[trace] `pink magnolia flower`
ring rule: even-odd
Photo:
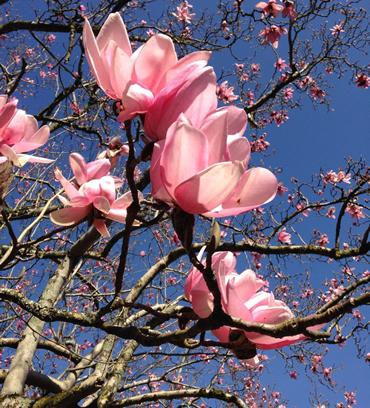
[[[145,113],[151,105],[155,95],[188,65],[197,62],[205,66],[210,56],[210,52],[195,52],[178,61],[173,43],[170,37],[160,34],[153,35],[147,42],[133,53],[131,47],[129,38],[124,24],[118,12],[108,16],[96,40],[88,20],[85,20],[83,35],[87,59],[93,73],[100,88],[110,97],[121,102],[120,106],[121,112],[117,120],[124,121],[132,118],[139,113]]]
[[[282,243],[289,245],[291,245],[291,234],[290,234],[286,232],[286,228],[283,228],[278,232],[277,239]]]
[[[153,152],[151,170],[152,196],[173,206],[178,205],[185,211],[192,214],[203,214],[213,217],[225,217],[242,213],[258,207],[274,198],[277,190],[277,180],[271,172],[262,168],[253,168],[246,171],[250,155],[250,147],[248,141],[242,136],[247,124],[247,118],[244,110],[232,106],[219,109],[209,114],[197,128],[183,113],[179,118],[170,128],[165,139],[156,143]]]
[[[365,218],[365,216],[363,213],[363,208],[354,203],[349,203],[346,208],[345,212],[350,214],[350,217],[351,219],[356,218],[357,221],[360,221],[361,218]]]
[[[216,93],[219,99],[224,103],[228,103],[232,104],[234,100],[238,100],[238,96],[233,93],[234,87],[229,87],[228,89],[228,81],[224,81],[221,85],[217,87]]]
[[[48,141],[50,133],[49,127],[45,125],[39,129],[36,119],[32,116],[26,114],[23,110],[17,109],[18,100],[14,100],[7,102],[7,95],[0,95],[0,152],[2,156],[0,156],[0,163],[10,160],[15,165],[20,167],[29,162],[51,163],[53,161],[48,159],[24,154],[23,153],[40,148]]]
[[[184,2],[180,4],[177,8],[177,12],[176,13],[172,13],[176,18],[177,16],[177,20],[185,25],[186,23],[190,24],[191,23],[191,19],[195,17],[195,13],[190,13],[190,9],[194,7],[191,5],[185,0]]]
[[[133,200],[130,192],[129,192],[116,199],[116,188],[123,184],[119,181],[111,176],[103,174],[108,174],[110,167],[109,160],[105,159],[86,164],[82,157],[75,153],[70,156],[71,166],[76,178],[77,185],[66,180],[60,171],[56,169],[56,177],[61,183],[69,200],[65,196],[57,195],[61,202],[68,207],[51,213],[50,218],[55,224],[69,226],[73,225],[87,217],[93,220],[94,227],[104,236],[110,236],[105,223],[105,218],[124,223],[126,221],[127,209]],[[142,199],[141,192],[138,197]]]
[[[215,271],[218,285],[221,295],[222,309],[232,317],[240,318],[248,322],[271,324],[279,324],[294,318],[294,314],[284,302],[276,299],[273,294],[261,290],[267,283],[256,276],[254,271],[247,269],[240,275],[235,271],[236,257],[230,252],[217,252],[212,257],[212,267]],[[191,304],[195,313],[201,318],[207,318],[213,311],[213,295],[208,289],[202,274],[193,266],[185,283],[185,295]],[[296,343],[305,339],[304,335],[287,336],[279,339],[253,332],[245,332],[245,336],[260,349],[275,349]],[[211,332],[222,342],[229,342],[230,327],[224,326]],[[308,329],[316,330],[324,325],[319,325]],[[200,261],[203,253],[204,248],[199,255]]]
[[[101,152],[97,157],[99,159],[110,158],[110,167],[111,169],[115,168],[118,163],[118,160],[120,156],[124,156],[129,154],[129,147],[127,144],[123,144],[121,139],[118,135],[109,142],[108,147],[105,151]]]
[[[276,0],[269,0],[268,3],[262,2],[256,3],[255,8],[264,10],[263,11],[263,16],[270,15],[271,15],[276,18],[277,17],[278,17],[279,12],[283,10],[284,7],[276,3]]]
[[[288,16],[293,22],[297,17],[297,12],[295,9],[294,3],[292,1],[288,0],[286,1],[285,2],[285,6],[283,10],[282,9],[282,14],[283,18],[287,17]]]
[[[278,68],[279,72],[280,72],[284,69],[286,68],[286,64],[285,62],[287,61],[280,59],[282,58],[278,58],[278,60],[274,65],[274,67]]]
[[[282,34],[287,34],[287,31],[285,27],[279,27],[275,25],[272,25],[272,26],[264,28],[264,29],[260,31],[259,36],[264,36],[262,43],[263,45],[268,43],[270,42],[274,48],[278,48],[278,43]]]
[[[342,29],[343,22],[339,23],[341,24],[335,25],[334,25],[332,29],[329,30],[332,31],[332,35],[335,36],[341,33],[345,32],[346,31]]]
[[[356,75],[356,79],[355,83],[356,83],[358,88],[362,88],[367,89],[370,85],[370,78],[362,72]]]

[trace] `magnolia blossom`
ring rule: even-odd
[[[264,36],[263,41],[262,39],[262,44],[266,44],[270,42],[274,48],[278,48],[278,43],[282,34],[287,34],[287,29],[284,27],[279,27],[275,25],[272,25],[272,26],[264,28],[264,29],[260,31],[259,36]]]
[[[235,271],[236,257],[230,252],[217,252],[212,257],[212,267],[215,271],[218,285],[221,295],[221,301],[223,310],[233,317],[242,319],[248,322],[271,324],[280,324],[295,317],[288,306],[282,301],[276,300],[273,294],[260,290],[267,283],[258,277],[252,270],[247,269],[240,275]],[[213,311],[213,296],[207,286],[202,274],[193,266],[185,283],[185,295],[192,305],[194,312],[201,318],[207,318]],[[273,349],[283,347],[303,340],[306,338],[303,334],[276,338],[254,332],[245,332],[245,336],[260,349]],[[211,332],[222,342],[229,342],[230,327],[224,326]],[[308,329],[315,330],[324,326],[318,325]],[[200,261],[204,249],[199,254]]]
[[[0,163],[4,163],[6,160],[10,160],[13,164],[20,167],[29,161],[30,162],[50,163],[52,160],[24,154],[23,153],[40,148],[48,141],[50,133],[49,127],[45,125],[39,129],[36,119],[32,116],[26,114],[23,110],[17,109],[17,105],[18,101],[15,99],[11,101],[7,102],[7,95],[0,95],[0,152],[2,156],[0,156]]]
[[[263,11],[263,16],[270,15],[274,17],[278,17],[279,12],[283,10],[284,7],[282,5],[278,5],[275,0],[269,0],[268,3],[263,2],[259,2],[259,3],[255,5],[255,8],[264,10]]]
[[[219,109],[206,116],[201,124],[195,126],[191,120],[182,113],[168,130],[166,139],[155,144],[152,159],[150,173],[152,185],[152,196],[173,206],[177,205],[190,214],[203,214],[213,217],[225,217],[231,215],[236,215],[258,207],[274,198],[277,190],[277,181],[275,176],[268,170],[261,168],[253,168],[246,171],[250,155],[250,146],[247,140],[242,136],[247,124],[247,118],[244,110],[233,106]]]
[[[110,236],[105,223],[105,219],[108,219],[124,223],[126,221],[127,209],[133,200],[130,191],[117,199],[116,198],[116,189],[122,185],[122,180],[107,175],[110,169],[110,164],[109,160],[105,159],[95,161],[86,165],[84,159],[78,153],[73,153],[70,157],[70,161],[71,167],[76,179],[76,184],[66,180],[58,168],[54,171],[58,181],[60,181],[69,200],[61,195],[57,195],[61,202],[68,207],[51,213],[50,218],[55,224],[69,226],[77,223],[87,217],[93,220],[94,227],[104,236]],[[138,199],[142,199],[141,192]],[[139,225],[136,221],[134,225]]]
[[[177,16],[178,21],[183,23],[185,26],[185,23],[191,24],[191,19],[195,17],[195,13],[190,13],[190,9],[194,7],[191,5],[185,0],[184,2],[180,4],[177,8],[177,13],[172,13],[176,18]]]
[[[283,10],[282,11],[282,15],[284,18],[288,16],[290,19],[290,20],[294,21],[297,17],[297,12],[295,9],[294,3],[293,2],[288,0],[289,1],[285,1],[285,6]]]
[[[228,103],[232,104],[234,100],[238,100],[238,96],[233,93],[234,87],[228,87],[228,81],[224,81],[221,85],[217,87],[216,93],[219,99],[224,103]]]
[[[116,136],[109,142],[108,147],[105,151],[101,152],[97,157],[99,159],[109,158],[110,160],[110,167],[111,169],[115,168],[118,163],[118,160],[120,156],[124,156],[129,154],[129,145],[127,144],[123,144],[120,136]]]
[[[286,232],[286,228],[284,228],[278,231],[277,239],[282,243],[289,245],[291,245],[291,234],[290,234]]]
[[[195,52],[178,61],[173,43],[170,37],[160,34],[153,35],[146,43],[133,53],[131,47],[129,38],[124,24],[119,13],[112,13],[104,24],[96,40],[91,27],[87,19],[84,24],[83,37],[88,62],[98,84],[108,96],[120,102],[118,106],[121,112],[118,117],[119,122],[133,118],[137,113],[145,113],[151,105],[155,95],[185,68],[190,64],[197,63],[206,65],[210,56],[210,52]]]

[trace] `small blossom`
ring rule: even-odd
[[[294,3],[291,1],[287,0],[286,2],[285,0],[285,6],[283,10],[282,11],[282,17],[284,18],[288,16],[290,19],[290,20],[294,21],[297,17],[297,12],[295,9]]]
[[[286,66],[285,60],[283,60],[280,58],[278,58],[278,61],[274,64],[274,68],[275,66],[279,71],[280,72],[287,67]]]
[[[216,93],[219,99],[224,103],[228,103],[233,104],[231,103],[235,100],[239,98],[237,96],[233,93],[234,87],[232,87],[228,88],[228,81],[224,81],[221,85],[217,87]]]
[[[332,35],[335,36],[341,33],[345,32],[346,31],[342,29],[343,22],[339,23],[341,24],[336,25],[331,29],[329,30],[332,31]]]
[[[319,239],[317,240],[317,244],[322,247],[323,247],[330,242],[329,241],[327,234],[326,236],[326,234],[322,234],[324,235],[321,235]]]
[[[356,79],[355,83],[356,83],[358,88],[362,88],[367,89],[370,85],[370,78],[366,75],[364,73],[360,73],[356,75]]]
[[[263,17],[270,15],[274,17],[278,17],[279,12],[283,10],[284,7],[276,3],[276,0],[269,0],[268,3],[262,2],[259,3],[255,5],[255,8],[260,9],[262,9],[263,13]]]
[[[277,238],[280,242],[284,244],[291,245],[291,234],[290,234],[286,232],[286,228],[282,228],[278,233]]]
[[[191,23],[191,19],[195,17],[195,13],[190,14],[190,9],[194,6],[190,5],[186,0],[184,2],[180,4],[177,8],[177,12],[176,13],[172,13],[177,19],[180,22],[184,25],[187,23],[189,24]]]
[[[274,48],[278,48],[278,44],[281,36],[281,34],[287,34],[287,31],[285,27],[279,27],[275,25],[272,25],[272,26],[264,28],[265,29],[261,30],[258,36],[264,36],[262,43],[263,45],[268,43],[270,42]]]

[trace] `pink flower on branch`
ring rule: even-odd
[[[86,164],[82,156],[75,153],[70,156],[71,166],[76,178],[77,185],[65,179],[59,169],[56,169],[55,173],[57,180],[61,183],[68,198],[58,195],[61,202],[68,207],[51,213],[50,216],[51,221],[59,225],[71,226],[88,217],[101,235],[108,237],[110,236],[104,220],[108,219],[124,223],[126,221],[127,209],[133,200],[130,192],[129,192],[116,199],[116,188],[123,184],[122,182],[108,175],[110,167],[109,160],[105,159]],[[138,199],[142,199],[141,192]],[[139,225],[136,221],[134,225]]]
[[[340,24],[332,26],[334,27],[329,30],[331,31],[333,36],[340,35],[338,34],[342,33],[346,31],[342,29],[343,22],[340,23]]]
[[[14,100],[7,102],[7,95],[0,95],[0,152],[2,156],[0,156],[0,163],[4,163],[6,160],[10,160],[13,164],[20,167],[29,162],[51,163],[52,160],[35,156],[28,155],[23,153],[40,148],[48,141],[50,133],[49,127],[45,125],[39,129],[36,119],[32,116],[26,114],[23,110],[17,109],[18,100]]]
[[[246,212],[272,200],[276,196],[277,186],[276,177],[268,170],[261,168],[253,168],[246,171],[250,155],[250,147],[248,141],[242,136],[247,124],[247,118],[244,110],[232,106],[225,108],[219,109],[207,115],[199,126],[195,126],[185,115],[181,114],[179,118],[170,128],[165,139],[155,144],[150,172],[152,185],[152,196],[158,200],[166,202],[171,206],[177,205],[190,214],[203,214],[213,217],[225,217]]]
[[[278,44],[281,36],[281,34],[287,34],[287,31],[285,27],[279,27],[275,25],[273,25],[265,28],[259,32],[258,36],[264,36],[263,40],[262,41],[262,45],[269,43],[271,43],[274,48],[278,48]]]
[[[274,17],[278,17],[280,11],[282,11],[284,7],[282,5],[278,5],[275,0],[269,0],[268,3],[264,2],[260,2],[255,5],[255,8],[260,9],[262,9],[263,13],[263,17],[264,16],[270,15]]]
[[[297,12],[295,9],[294,3],[292,1],[288,0],[284,2],[286,3],[285,4],[284,8],[282,11],[282,15],[284,18],[288,16],[290,19],[290,20],[294,21],[297,17]]]
[[[276,300],[273,294],[260,290],[267,284],[251,270],[247,269],[240,275],[235,271],[236,257],[230,252],[217,252],[212,257],[212,267],[216,273],[217,282],[221,295],[222,309],[231,316],[236,318],[240,318],[247,322],[271,324],[279,324],[294,318],[293,313],[283,301]],[[193,266],[185,283],[185,295],[192,305],[194,312],[201,318],[207,318],[213,311],[213,295],[209,290],[201,272]],[[246,338],[260,349],[275,349],[296,343],[305,339],[303,334],[280,338],[276,338],[254,332],[245,332]],[[227,325],[211,332],[222,342],[229,342],[231,329]],[[315,330],[324,326],[320,325],[308,329]],[[201,260],[204,248],[197,257]],[[252,365],[256,360],[249,361]]]
[[[370,87],[370,78],[362,72],[356,75],[356,79],[355,83],[356,83],[358,88],[362,88],[366,89]]]
[[[184,25],[187,23],[189,24],[191,23],[191,19],[195,17],[195,13],[190,13],[190,9],[194,7],[191,5],[185,0],[184,2],[180,4],[177,8],[177,12],[176,13],[172,13],[177,19],[180,22]]]
[[[115,100],[122,101],[121,106],[122,111],[119,115],[119,120],[124,121],[132,118],[139,113],[145,113],[151,105],[155,95],[173,79],[179,73],[189,65],[197,62],[202,65],[206,65],[210,56],[210,52],[195,52],[178,61],[173,43],[170,37],[160,34],[153,35],[146,43],[133,53],[131,47],[129,38],[124,24],[118,12],[108,16],[96,40],[88,20],[85,20],[83,38],[88,62],[99,86],[108,96]]]
[[[291,234],[290,234],[286,232],[286,228],[282,228],[284,229],[279,230],[277,237],[277,238],[280,242],[284,244],[291,245]]]
[[[221,101],[226,104],[227,103],[233,104],[233,101],[238,99],[238,96],[233,93],[234,87],[229,87],[228,89],[228,81],[224,81],[220,86],[217,86],[216,94]]]

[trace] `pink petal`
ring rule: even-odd
[[[109,89],[110,87],[110,81],[108,73],[105,69],[104,65],[102,61],[102,57],[99,49],[93,32],[89,23],[86,18],[84,25],[83,32],[83,38],[85,49],[86,57],[90,67],[99,86],[104,90]],[[114,98],[114,96],[108,95]]]
[[[45,126],[41,127],[33,136],[28,138],[28,140],[22,140],[14,145],[14,150],[18,153],[26,152],[37,149],[45,144],[48,140],[50,135],[50,131],[49,127],[45,125]]]
[[[87,167],[85,159],[78,153],[72,153],[69,158],[69,162],[72,170],[76,178],[77,184],[81,185],[88,181],[87,174]]]
[[[116,43],[110,42],[104,50],[104,54],[103,63],[105,62],[106,70],[109,74],[112,91],[117,95],[116,99],[121,99],[122,95],[127,87],[127,85],[132,78],[133,75],[134,63],[131,58],[118,47]]]
[[[201,125],[200,130],[206,135],[208,142],[208,166],[218,163],[222,161],[230,161],[230,155],[228,154],[227,143],[227,112],[221,112],[215,111],[215,112],[207,116]]]
[[[22,139],[22,142],[26,142],[28,141],[37,133],[38,129],[38,125],[37,121],[34,117],[30,115],[26,115],[27,122],[26,131]],[[42,127],[47,127],[45,128],[50,129],[46,125]],[[43,144],[47,142],[48,138],[44,141],[44,143]]]
[[[254,294],[264,286],[265,282],[257,277],[255,272],[251,270],[247,269],[242,274],[235,276],[234,287],[236,292],[241,300],[245,302],[250,299]]]
[[[104,220],[99,220],[95,219],[93,222],[93,224],[96,229],[102,236],[106,237],[110,237],[110,235]]]
[[[235,106],[228,106],[221,108],[217,109],[218,112],[224,112],[224,111],[228,112],[227,121],[227,132],[229,136],[243,136],[248,124],[248,119],[244,109],[239,108]]]
[[[182,58],[165,73],[161,80],[159,85],[157,89],[160,90],[171,82],[176,76],[180,74],[181,71],[187,67],[192,66],[192,69],[201,68],[206,66],[208,62],[212,52],[206,51],[198,51],[189,54]]]
[[[22,110],[17,110],[15,114],[6,128],[3,132],[2,137],[3,142],[11,146],[21,141],[24,136],[26,132],[27,124],[27,117],[26,113]],[[10,117],[12,109],[7,113]]]
[[[57,180],[61,183],[67,195],[70,199],[73,199],[74,197],[81,196],[80,192],[78,191],[74,185],[64,178],[64,177],[58,168],[56,168],[55,171],[55,176]]]
[[[226,287],[226,292],[227,296],[225,300],[226,312],[234,317],[240,318],[246,321],[252,321],[252,315],[248,308],[246,307],[244,303],[239,297],[235,288],[235,278],[233,278],[227,282]]]
[[[148,90],[144,88],[137,84],[131,84],[125,91],[122,96],[122,103],[123,109],[117,118],[119,122],[128,120],[134,117],[138,113],[146,113],[152,105],[154,98],[153,94]]]
[[[100,179],[100,183],[102,194],[100,194],[106,198],[108,198],[107,199],[109,203],[111,207],[115,201],[116,195],[115,187],[115,183],[113,178],[109,176],[105,176]]]
[[[275,197],[277,190],[277,180],[274,174],[268,170],[263,168],[252,168],[245,173],[238,186],[233,193],[232,197],[225,203],[223,203],[223,208],[253,207],[255,208],[270,201]]]
[[[207,292],[197,290],[193,290],[192,293],[192,306],[195,313],[201,318],[206,318],[212,313],[213,309],[213,296],[209,293],[205,293]]]
[[[108,214],[110,210],[110,204],[106,197],[100,196],[94,198],[93,203],[94,207],[98,210],[105,214]]]
[[[158,34],[151,37],[145,45],[135,61],[135,72],[139,83],[143,85],[154,93],[156,93],[160,81],[163,76],[177,61],[177,56],[171,38],[165,35]]]
[[[179,184],[188,179],[202,170],[208,165],[208,142],[203,132],[189,125],[177,121],[169,130],[165,145],[161,156],[160,165],[161,178],[164,186],[171,197],[175,197],[175,190]]]
[[[69,201],[68,205],[70,206],[77,207],[85,207],[91,204],[92,202],[88,197],[82,196],[77,196],[75,197]],[[61,198],[60,196],[59,198]]]
[[[183,210],[192,214],[198,214],[207,212],[221,204],[225,200],[227,199],[238,183],[244,172],[244,167],[242,163],[238,162],[233,163],[229,162],[222,162],[214,165],[208,168],[180,184],[175,190],[175,197],[176,201]]]
[[[96,160],[87,164],[87,180],[98,179],[102,178],[104,176],[108,175],[108,174],[110,170],[110,161],[107,159],[99,159],[101,160]],[[118,183],[123,181],[119,180],[121,179],[116,178]],[[118,186],[115,183],[116,187]]]
[[[55,224],[68,226],[73,225],[80,221],[84,218],[90,213],[91,209],[91,205],[84,207],[73,207],[61,209],[51,213],[50,216],[51,221],[55,223]]]
[[[103,25],[100,31],[96,40],[98,48],[101,49],[110,41],[112,40],[116,42],[119,48],[123,50],[126,54],[130,56],[132,54],[130,41],[127,33],[125,25],[119,13],[117,12],[109,15],[107,19]]]
[[[14,101],[5,104],[0,111],[0,141],[2,141],[3,133],[15,115],[17,111],[17,100],[12,100]],[[4,101],[4,97],[3,100],[1,101]]]
[[[229,136],[227,140],[228,150],[229,148],[230,156],[232,161],[236,160],[241,161],[244,163],[244,164],[246,168],[250,158],[250,145],[248,141],[245,137],[233,136]]]
[[[178,76],[159,92],[146,116],[144,127],[147,136],[155,140],[160,140],[165,138],[168,129],[178,118],[181,113],[185,114],[191,121],[195,127],[200,127],[205,117],[217,108],[216,85],[216,78],[213,69],[209,67],[200,69],[193,70],[187,66]],[[171,109],[166,108],[170,103]]]

